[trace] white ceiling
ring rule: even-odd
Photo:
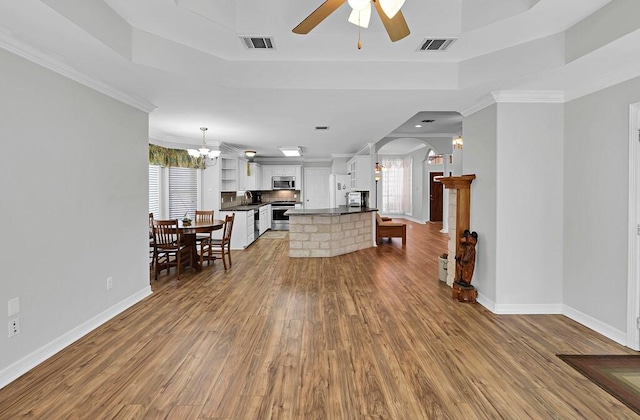
[[[256,149],[259,157],[279,156],[277,145],[300,145],[306,159],[327,159],[331,156],[353,154],[364,145],[386,138],[419,138],[460,135],[460,111],[475,104],[488,92],[527,89],[564,91],[565,97],[573,96],[596,78],[624,66],[640,68],[640,51],[635,34],[580,59],[565,64],[563,32],[602,7],[611,0],[407,0],[402,10],[412,34],[392,44],[374,11],[369,29],[361,29],[362,50],[357,50],[358,28],[346,21],[349,11],[346,2],[308,35],[295,35],[290,30],[321,4],[322,0],[24,0],[0,2],[0,46],[49,62],[69,71],[156,107],[150,115],[150,135],[154,142],[169,145],[192,145],[201,142],[200,126],[208,126],[207,143],[223,142],[239,149]],[[459,39],[445,52],[416,52],[425,37],[454,37]],[[243,35],[274,37],[275,51],[247,50],[239,39]],[[436,122],[416,128],[416,120],[436,115]],[[315,131],[314,126],[330,126],[328,131]]]

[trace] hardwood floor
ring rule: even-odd
[[[152,283],[155,293],[1,390],[0,419],[31,418],[61,419],[146,418],[195,419],[349,419],[372,418],[405,419],[469,419],[524,418],[565,419],[638,418],[629,409],[557,358],[556,353],[598,354],[634,353],[562,316],[497,316],[477,304],[464,304],[451,300],[451,290],[437,279],[437,256],[446,250],[446,237],[438,232],[442,225],[407,223],[407,247],[403,248],[398,238],[381,246],[329,259],[289,259],[288,240],[260,239],[245,251],[232,251],[233,267],[225,272],[219,262],[197,274],[187,271],[177,283],[174,271]]]

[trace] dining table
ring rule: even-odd
[[[198,272],[200,272],[202,268],[199,263],[199,258],[196,241],[196,233],[207,233],[222,229],[225,223],[224,220],[214,219],[211,221],[195,221],[193,220],[188,224],[182,220],[178,220],[178,232],[183,236],[184,244],[191,248],[191,255],[193,264],[192,268]]]

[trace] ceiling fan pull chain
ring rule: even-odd
[[[360,16],[360,12],[358,12],[358,37],[357,48],[360,50],[362,48],[362,44],[360,36],[361,36]]]

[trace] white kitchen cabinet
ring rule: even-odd
[[[263,173],[263,189],[268,190],[272,190],[271,178],[275,176],[291,176],[295,177],[296,187],[297,190],[301,190],[302,184],[302,169],[301,165],[262,165]]]
[[[220,157],[220,177],[221,183],[220,188],[222,192],[237,191],[238,189],[238,159],[234,158],[224,157]]]
[[[266,208],[266,212],[267,212],[266,216],[267,224],[267,230],[270,229],[271,229],[272,223],[272,206],[273,205],[269,204],[264,206],[262,206]]]
[[[262,165],[262,190],[272,190],[272,173],[273,173],[271,165]]]
[[[350,189],[353,191],[371,191],[372,168],[370,156],[356,156],[347,162],[347,169],[351,179]]]
[[[261,235],[267,230],[270,228],[270,224],[268,220],[268,213],[270,213],[266,207],[270,207],[270,205],[268,206],[261,206],[259,209],[259,235]]]
[[[235,217],[232,231],[231,242],[231,249],[243,249],[247,247],[256,239],[254,236],[254,210],[249,211],[220,211],[220,218],[224,219],[226,215],[230,215],[235,212]]]
[[[248,163],[249,167],[249,170],[247,174],[247,164],[244,164],[245,177],[245,190],[251,190],[251,191],[264,189],[262,187],[262,168],[260,164],[254,163]]]

